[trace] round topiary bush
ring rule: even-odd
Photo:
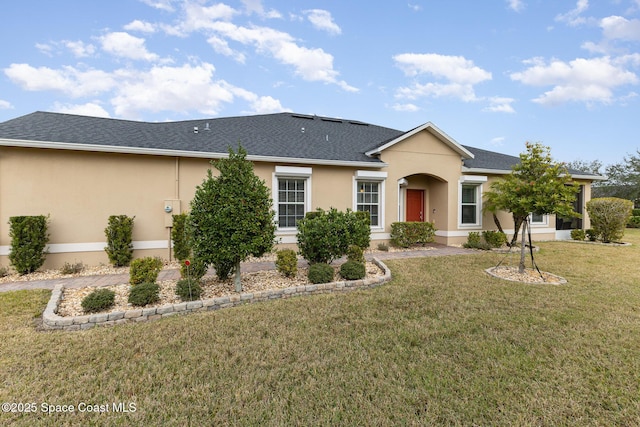
[[[366,275],[366,271],[365,264],[358,262],[352,261],[348,261],[341,265],[340,270],[340,275],[346,280],[356,280],[363,279]]]
[[[202,293],[202,288],[200,285],[199,281],[192,278],[188,279],[182,279],[177,282],[176,287],[176,294],[184,301],[191,301],[198,300]]]
[[[132,287],[129,294],[128,301],[131,304],[135,306],[145,306],[159,301],[159,292],[160,288],[158,284],[154,283],[143,283]]]
[[[275,263],[278,271],[285,277],[295,277],[297,273],[297,257],[295,251],[291,249],[285,249],[277,251],[277,259]]]
[[[82,300],[81,305],[85,313],[91,313],[103,311],[108,309],[114,305],[115,301],[115,292],[111,290],[102,288],[95,290],[88,295]]]
[[[328,283],[333,281],[334,277],[334,269],[329,264],[323,263],[317,263],[310,266],[308,273],[308,279],[314,284]]]

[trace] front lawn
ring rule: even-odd
[[[488,277],[483,270],[496,264],[504,255],[489,253],[447,257],[389,261],[395,280],[374,290],[282,300],[151,322],[77,332],[36,332],[33,318],[44,310],[49,291],[0,292],[0,402],[34,403],[38,413],[0,413],[0,425],[397,425],[640,425],[640,230],[628,230],[624,240],[634,243],[632,247],[609,247],[562,242],[542,243],[536,258],[541,269],[569,279],[566,285],[524,285]],[[49,405],[74,405],[74,413],[43,414]],[[89,408],[99,410],[107,407],[109,413],[78,412]]]

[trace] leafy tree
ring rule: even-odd
[[[640,150],[637,150],[637,154],[626,156],[623,162],[607,166],[606,171],[607,181],[598,186],[595,194],[599,197],[614,197],[621,198],[633,201],[636,206],[640,206]]]
[[[600,175],[601,173],[600,169],[603,167],[603,163],[598,160],[594,160],[590,162],[581,160],[575,160],[570,162],[566,163],[566,167],[569,169]]]
[[[548,214],[554,214],[567,217],[580,215],[573,210],[573,204],[579,187],[572,182],[565,166],[552,160],[550,155],[549,148],[537,143],[526,143],[527,152],[520,154],[520,162],[512,167],[512,172],[503,178],[491,184],[491,190],[485,193],[486,199],[486,209],[493,213],[499,210],[505,210],[512,213],[515,225],[514,241],[522,225],[522,235],[521,256],[519,269],[522,273],[525,268],[525,237],[528,217],[532,213],[541,215]]]
[[[235,272],[235,291],[242,291],[240,276],[240,263],[250,256],[261,256],[272,249],[275,238],[275,224],[270,193],[264,182],[254,174],[252,163],[246,159],[247,152],[240,145],[236,154],[229,148],[229,158],[211,162],[220,173],[218,177],[213,177],[212,170],[208,171],[207,177],[197,189],[191,204],[190,220],[193,233],[193,251],[195,257],[215,267],[218,277],[225,279]]]

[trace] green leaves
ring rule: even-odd
[[[10,226],[9,235],[11,239],[11,247],[9,255],[9,260],[18,273],[24,275],[36,271],[45,262],[46,256],[46,245],[49,239],[48,230],[48,217],[43,215],[37,216],[20,216],[10,217],[9,222]]]
[[[207,264],[213,264],[219,277],[225,279],[235,270],[240,263],[250,256],[261,256],[272,249],[275,238],[274,214],[270,193],[264,182],[254,174],[252,163],[246,159],[247,152],[239,145],[237,154],[229,149],[229,158],[212,162],[213,166],[220,171],[219,176],[214,177],[211,170],[207,172],[207,177],[197,189],[191,205],[190,219],[193,232],[193,250],[196,257],[201,259]]]

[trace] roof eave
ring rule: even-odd
[[[484,174],[505,175],[509,174],[513,171],[509,170],[500,169],[480,168],[475,168],[463,166],[461,171],[464,173],[480,173]],[[607,177],[599,175],[590,175],[570,174],[571,178],[575,179],[597,181],[604,181],[608,179]]]
[[[376,148],[365,153],[368,156],[379,155],[382,151],[424,130],[427,130],[431,132],[448,146],[458,153],[464,159],[473,159],[474,155],[460,144],[436,126],[431,121],[424,124],[407,132]]]
[[[177,157],[214,159],[227,158],[230,154],[224,153],[206,152],[136,147],[125,147],[102,145],[75,143],[34,141],[28,140],[0,139],[0,146],[13,147],[47,149],[94,152],[102,152],[120,154],[132,154]],[[303,164],[371,168],[383,168],[388,166],[386,162],[378,161],[377,162],[319,159],[315,159],[288,157],[253,155],[247,154],[247,160],[261,162]]]

